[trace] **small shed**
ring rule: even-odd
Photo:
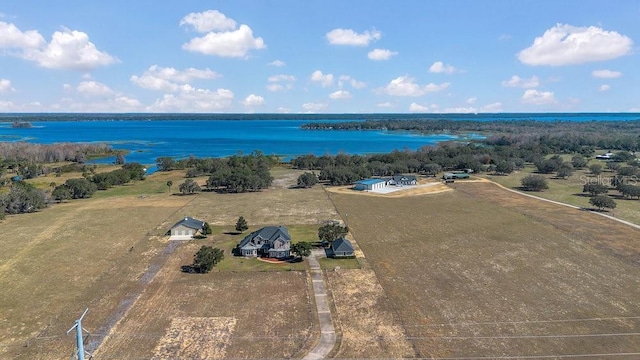
[[[443,178],[445,180],[450,180],[467,179],[469,178],[469,174],[466,172],[446,172],[448,173],[444,173]]]
[[[354,257],[354,250],[353,246],[349,240],[343,237],[336,240],[331,243],[331,256],[335,258],[346,257]]]
[[[374,190],[381,189],[385,187],[386,187],[386,181],[383,179],[373,178],[369,178],[371,179],[366,179],[358,181],[355,182],[354,185],[353,189],[362,191],[367,190]]]
[[[170,236],[169,240],[187,240],[191,239],[199,232],[201,232],[204,226],[204,222],[200,220],[189,217],[184,218],[171,227],[170,232]]]

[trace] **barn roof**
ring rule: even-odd
[[[381,179],[372,178],[370,179],[366,179],[358,181],[356,181],[356,184],[371,185],[383,182],[385,182],[385,180]]]
[[[334,252],[336,251],[343,252],[353,252],[354,250],[353,246],[349,240],[345,238],[340,238],[332,242],[331,247]]]
[[[185,218],[179,221],[174,225],[171,227],[174,228],[181,225],[190,228],[198,230],[202,229],[204,225],[204,222],[190,217],[185,217]]]

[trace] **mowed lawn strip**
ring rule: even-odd
[[[392,307],[420,357],[472,357],[519,356],[635,352],[640,351],[639,336],[579,336],[575,335],[632,333],[640,332],[640,320],[631,318],[640,315],[640,281],[638,260],[640,231],[608,220],[596,215],[513,195],[490,183],[457,183],[454,192],[411,198],[389,199],[338,194],[332,195],[341,213],[348,213],[352,233],[377,275]]]

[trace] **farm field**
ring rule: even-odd
[[[246,216],[252,231],[263,225],[287,224],[295,242],[316,240],[318,223],[337,217],[334,207],[321,187],[305,190],[291,189],[299,172],[286,169],[276,169],[274,187],[264,192],[245,194],[220,194],[207,192],[191,196],[170,196],[166,181],[173,180],[173,193],[184,179],[181,172],[159,173],[139,182],[97,193],[94,198],[57,204],[40,212],[9,217],[2,222],[3,232],[0,242],[4,250],[0,255],[0,358],[25,359],[56,359],[70,357],[75,344],[74,336],[64,334],[86,307],[90,309],[82,325],[91,331],[86,347],[104,359],[121,358],[127,354],[168,359],[176,355],[215,357],[225,353],[227,357],[255,358],[300,356],[313,345],[319,332],[308,287],[305,262],[290,264],[271,264],[254,259],[233,258],[229,252],[246,233],[233,234],[238,215]],[[207,239],[182,242],[167,242],[163,236],[169,227],[186,215],[200,218],[212,224],[214,234]],[[224,248],[226,258],[210,275],[182,274],[179,266],[190,264],[194,254],[203,243]],[[201,345],[211,342],[212,333],[224,340],[215,349]],[[182,329],[203,329],[197,337],[190,331],[188,339],[179,334]],[[191,348],[202,348],[202,352],[192,352]],[[143,333],[137,337],[128,334]]]
[[[630,359],[640,353],[640,267],[640,231],[587,212],[562,207],[510,193],[490,183],[474,182],[456,182],[454,191],[426,196],[390,199],[339,194],[331,195],[341,213],[348,213],[350,230],[375,273],[387,298],[380,302],[380,292],[372,292],[369,302],[385,308],[394,318],[391,324],[402,328],[405,332],[388,332],[387,338],[377,339],[377,344],[410,341],[417,357],[512,357],[623,353],[637,354],[625,357]],[[337,295],[336,302],[339,314],[341,300]]]

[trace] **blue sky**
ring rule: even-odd
[[[118,0],[104,1],[18,1],[0,0],[0,112],[174,112],[257,113],[380,113],[535,112],[640,112],[640,61],[637,50],[640,39],[640,2],[629,0],[504,1],[500,0],[436,1],[414,0],[392,1],[359,0],[197,1]]]

